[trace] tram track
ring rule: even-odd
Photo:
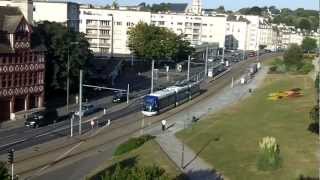
[[[127,138],[139,132],[157,124],[163,119],[167,119],[171,117],[177,113],[189,108],[193,105],[208,97],[214,95],[218,91],[223,89],[226,85],[230,83],[228,79],[242,75],[246,69],[248,64],[254,63],[247,60],[234,65],[239,67],[236,70],[232,70],[223,77],[225,78],[220,78],[204,86],[205,88],[207,85],[207,92],[200,95],[192,100],[166,112],[157,116],[149,118],[145,118],[146,121],[150,121],[149,125],[142,128],[137,126],[137,127],[119,136],[112,138],[105,142],[96,144],[81,151],[71,153],[65,156],[52,161],[48,162],[42,164],[17,173],[23,175],[37,170],[42,168],[46,166],[52,166],[58,163],[81,155],[87,153],[107,144],[113,143],[119,141],[120,139]],[[49,151],[45,151],[35,155],[18,159],[15,163],[17,164],[28,161],[31,161],[36,158],[40,158],[47,155],[64,149],[68,149],[80,143],[85,143],[99,136],[108,135],[118,130],[125,129],[132,126],[140,121],[140,118],[136,118],[136,119],[123,122],[123,121],[116,120],[116,122],[112,124],[113,128],[108,131],[102,131],[92,136],[84,137],[76,137],[78,140],[74,142],[70,142],[69,144],[51,149]],[[140,113],[138,112],[133,112],[130,114],[136,113]]]

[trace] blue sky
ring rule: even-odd
[[[205,8],[214,8],[219,6],[220,5],[224,5],[226,9],[237,10],[243,7],[260,6],[269,6],[274,5],[280,8],[282,8],[287,7],[293,9],[299,8],[312,9],[318,9],[319,7],[319,0],[202,0]],[[191,3],[192,0],[117,0],[117,2],[121,5],[134,5],[144,1],[145,2],[150,4],[155,3],[163,2],[180,3]],[[98,4],[111,4],[112,0],[71,0],[69,1],[85,3]]]

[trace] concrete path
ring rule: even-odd
[[[258,87],[265,77],[269,68],[263,67],[259,73],[248,84],[244,85],[236,84],[232,89],[231,86],[227,87],[215,96],[208,98],[197,104],[189,108],[184,111],[179,112],[167,120],[169,128],[165,132],[161,132],[161,127],[154,127],[149,129],[144,132],[157,136],[156,140],[164,151],[179,168],[192,180],[206,180],[227,179],[219,173],[214,170],[214,168],[199,157],[200,152],[195,153],[195,152],[186,146],[183,146],[183,144],[180,140],[176,138],[175,133],[189,127],[191,124],[191,117],[194,116],[201,118],[205,116],[209,113],[214,113],[236,102],[249,95],[249,89],[254,89]]]

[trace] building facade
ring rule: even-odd
[[[95,54],[100,55],[116,55],[114,56],[130,55],[131,54],[130,50],[128,46],[128,36],[127,32],[134,26],[140,22],[144,22],[150,24],[151,20],[151,13],[142,11],[117,10],[94,8],[83,6],[80,9],[80,32],[85,33],[88,40],[90,44],[90,48]]]
[[[25,111],[35,108],[40,108],[43,106],[44,94],[44,85],[45,65],[44,48],[30,48],[32,28],[24,17],[19,8],[13,7],[0,7],[0,105],[1,109],[0,114],[0,122],[10,119],[15,119],[16,112]]]
[[[237,49],[241,50],[245,50],[246,42],[247,38],[247,34],[248,26],[249,22],[245,21],[235,20],[229,20],[231,21],[227,21],[226,26],[225,46],[226,49],[237,50]]]
[[[45,1],[35,0],[37,1],[33,1],[33,20],[38,23],[44,21],[48,21],[60,23],[75,31],[79,31],[79,4],[65,1],[66,2],[60,1]]]

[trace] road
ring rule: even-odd
[[[86,144],[82,147],[75,154],[67,156],[68,161],[59,161],[54,163],[54,167],[52,166],[42,171],[37,179],[56,179],[60,177],[71,177],[67,179],[76,179],[83,176],[85,174],[96,165],[110,158],[115,145],[124,140],[139,130],[140,126],[139,120],[141,119],[141,115],[138,111],[140,110],[140,101],[135,101],[125,108],[121,108],[99,119],[100,123],[105,122],[107,118],[113,120],[112,126],[107,132],[103,132],[100,136],[87,140]],[[38,130],[27,129],[25,128],[12,130],[13,134],[9,136],[5,133],[1,132],[0,134],[1,138],[8,139],[12,142],[20,140],[13,135],[21,133],[21,129],[25,133],[22,138],[27,139],[21,143],[14,145],[14,149],[25,149],[28,147],[57,139],[68,135],[70,130],[69,122],[62,122],[62,123],[42,128]],[[247,68],[248,64],[252,63],[253,61],[249,59],[249,60],[235,64],[230,72],[215,82],[213,86],[210,84],[204,84],[202,88],[206,88],[210,87],[208,91],[210,91],[209,95],[214,95],[214,93],[219,91],[224,87],[230,84],[231,77],[238,77],[242,75]],[[37,167],[33,167],[28,170],[27,163],[36,162],[36,159],[41,159],[43,161],[43,165],[47,165],[45,161],[47,155],[48,157],[50,153],[42,153],[42,154],[31,158],[27,158],[25,153],[19,157],[19,152],[17,158],[18,171],[25,175],[25,177],[31,175],[42,166],[41,164]],[[163,118],[163,114],[147,121],[151,124],[157,123],[159,119]],[[84,132],[91,133],[89,123],[83,124]],[[74,143],[66,144],[64,148],[72,147]],[[101,152],[106,153],[103,158],[98,158],[97,156],[101,156]],[[75,170],[80,167],[84,170],[80,172]],[[57,146],[57,153],[66,149],[59,149]],[[167,112],[166,115],[170,115],[170,112]],[[76,128],[74,132],[78,132]],[[2,150],[2,154],[6,151]],[[269,55],[265,56],[266,59]],[[105,139],[99,140],[104,137]]]

